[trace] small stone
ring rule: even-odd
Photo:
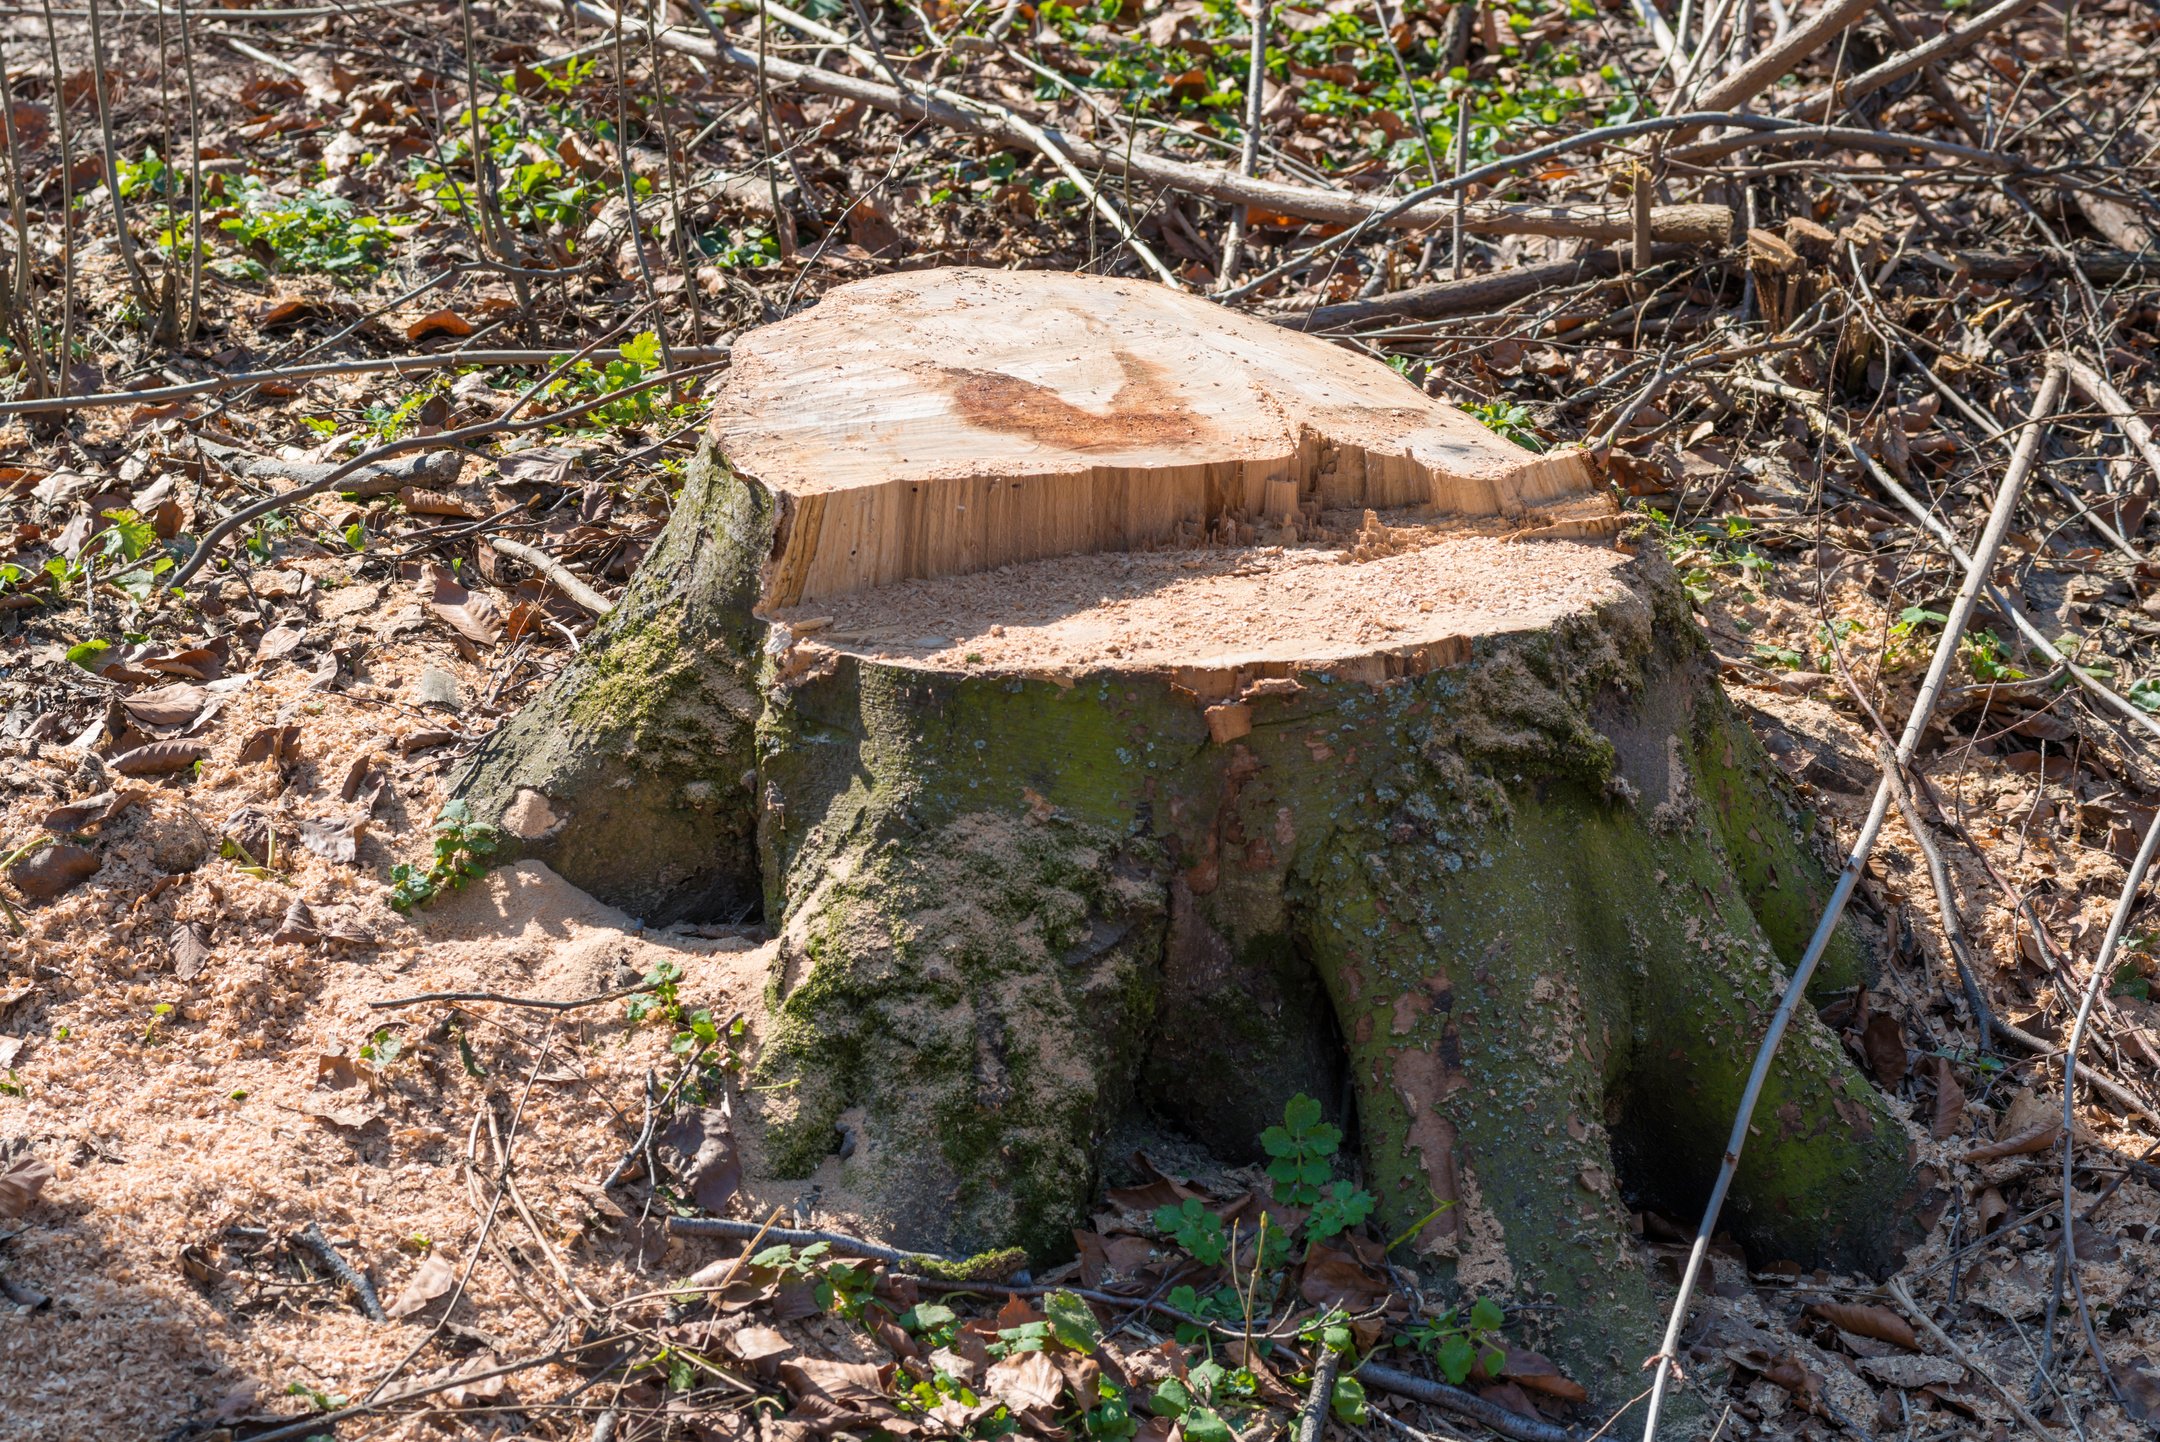
[[[459,687],[455,677],[441,668],[430,666],[423,670],[416,687],[419,704],[439,706],[456,712],[462,705]]]

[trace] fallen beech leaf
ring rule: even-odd
[[[239,765],[254,765],[271,759],[281,764],[296,760],[300,728],[295,723],[262,727],[250,735],[243,744],[237,759]]]
[[[1047,1413],[1054,1407],[1065,1385],[1063,1376],[1055,1365],[1042,1351],[1012,1354],[992,1364],[985,1375],[981,1390],[1001,1401],[1016,1415],[1037,1411]]]
[[[502,622],[498,609],[486,594],[468,591],[447,568],[431,564],[424,569],[418,584],[419,592],[431,610],[467,638],[480,644],[494,644],[501,636]]]
[[[8,879],[24,896],[34,900],[49,900],[65,893],[95,873],[102,866],[99,857],[87,849],[67,843],[58,843],[43,848],[8,868]]]
[[[1912,1352],[1922,1350],[1918,1338],[1903,1316],[1889,1308],[1877,1305],[1830,1302],[1818,1302],[1807,1307],[1808,1312],[1847,1332],[1892,1344]]]
[[[278,942],[312,943],[321,939],[321,934],[316,925],[311,911],[302,898],[295,896],[288,905],[278,929],[273,935],[272,940]]]
[[[355,820],[319,820],[303,818],[299,823],[300,840],[307,849],[333,862],[348,864],[355,860],[359,826]]]
[[[478,509],[455,497],[441,492],[405,486],[399,493],[399,499],[407,511],[413,514],[438,516],[472,520],[480,519],[482,514]]]
[[[432,1253],[423,1259],[413,1275],[384,1310],[391,1319],[400,1319],[423,1310],[428,1304],[447,1294],[456,1283],[456,1271],[441,1255]]]
[[[0,1220],[12,1220],[21,1216],[34,1204],[45,1185],[51,1180],[54,1174],[50,1165],[34,1157],[22,1154],[0,1165]]]
[[[1552,1361],[1538,1352],[1507,1345],[1500,1375],[1503,1380],[1514,1382],[1521,1387],[1570,1404],[1579,1404],[1587,1401],[1587,1391],[1583,1386],[1566,1377]]]
[[[397,744],[401,753],[409,755],[417,751],[451,743],[459,739],[458,733],[445,729],[425,729],[400,737]]]
[[[200,922],[179,922],[173,929],[169,942],[174,964],[174,976],[181,981],[193,980],[200,975],[213,952],[207,929]]]
[[[695,1201],[709,1213],[719,1214],[742,1181],[742,1168],[732,1130],[731,1108],[724,1098],[720,1105],[681,1111],[657,1138],[663,1162],[683,1180]]]
[[[379,1103],[365,1100],[350,1100],[334,1095],[318,1095],[303,1098],[300,1109],[304,1114],[342,1129],[361,1130],[381,1120],[385,1111]]]
[[[110,764],[114,771],[127,776],[165,775],[184,770],[210,755],[210,748],[201,742],[177,741],[154,742],[135,748],[113,759]]]
[[[307,634],[305,628],[289,625],[279,625],[264,635],[255,647],[255,657],[260,664],[283,658],[295,650],[305,641]]]
[[[174,682],[121,699],[122,706],[137,723],[147,726],[167,726],[184,725],[196,719],[208,698],[199,686],[186,682]]]
[[[2149,1423],[2160,1419],[2160,1374],[2144,1354],[2133,1354],[2114,1368],[2126,1412],[2136,1421]]]
[[[408,341],[417,342],[436,336],[459,338],[471,335],[474,327],[453,310],[445,308],[431,313],[410,324],[405,331]]]
[[[257,807],[243,807],[231,814],[221,827],[220,838],[243,852],[245,864],[267,865],[272,841],[272,832],[268,817]]]
[[[63,805],[48,812],[41,820],[42,829],[57,833],[72,833],[84,831],[114,818],[147,793],[131,789],[120,791],[109,791]]]
[[[1962,1160],[1969,1162],[1982,1162],[2042,1151],[2052,1146],[2062,1131],[2059,1116],[1964,1153]]]
[[[883,1391],[879,1369],[866,1363],[848,1363],[813,1357],[796,1357],[781,1363],[777,1371],[782,1384],[799,1397],[821,1397],[841,1405],[864,1401],[882,1401]]]
[[[1896,1017],[1886,1012],[1876,1011],[1870,1015],[1861,1035],[1860,1044],[1871,1071],[1879,1085],[1891,1089],[1902,1082],[1907,1072],[1907,1046],[1902,1025]]]
[[[1963,1118],[1966,1100],[1964,1092],[1956,1078],[1953,1064],[1946,1057],[1930,1057],[1930,1070],[1936,1091],[1930,1134],[1938,1139],[1946,1138],[1956,1132]]]
[[[1992,1234],[2005,1224],[2011,1213],[2009,1205],[1998,1189],[1992,1186],[1984,1189],[1976,1200],[1975,1209],[1981,1221],[1983,1236]]]

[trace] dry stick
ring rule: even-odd
[[[103,172],[116,223],[116,246],[126,272],[131,290],[146,316],[155,313],[156,303],[138,259],[126,221],[124,205],[121,197],[106,80],[107,65],[100,11],[97,0],[90,0],[88,11],[92,43],[92,89],[99,126]],[[55,89],[64,93],[64,82],[56,72]]]
[[[1267,37],[1270,15],[1270,0],[1254,0],[1253,30],[1250,43],[1247,88],[1246,123],[1239,158],[1239,174],[1250,178],[1257,173],[1263,116]],[[1241,262],[1248,207],[1241,203],[1232,208],[1226,232],[1220,286],[1232,285]]]
[[[938,85],[923,86],[927,95],[945,104],[996,118],[1021,136],[1029,148],[1051,161],[1161,282],[1175,291],[1186,287],[1143,239],[1126,216],[1111,204],[1073,157],[1078,147],[1062,136],[1055,138],[1045,129],[1006,106],[969,96]],[[797,31],[842,48],[859,64],[871,65],[874,59],[839,33],[772,0],[753,0],[761,14],[768,14]],[[580,6],[588,11],[602,7],[590,3]],[[903,99],[912,99],[912,93],[895,91]]]
[[[64,75],[50,0],[44,0],[44,26],[55,84],[52,106],[56,121],[62,200],[62,319],[55,364],[56,390],[63,395],[69,390],[75,316],[75,245],[72,142]]]
[[[557,1012],[572,1010],[649,990],[649,984],[642,982],[571,1000],[553,1000],[482,991],[454,991],[429,993],[370,1001],[369,1008],[380,1010],[443,1002],[490,1002],[537,1010]]]
[[[342,1256],[316,1223],[311,1221],[304,1230],[296,1234],[294,1238],[320,1259],[329,1273],[353,1291],[363,1311],[372,1322],[385,1323],[390,1321],[370,1280]]]
[[[1847,106],[1939,60],[1961,53],[1982,39],[2036,7],[2040,0],[2004,0],[1960,26],[1946,30],[1928,42],[1904,50],[1827,90],[1814,93],[1781,113],[1797,118],[1827,121],[1839,106]]]
[[[1894,750],[1884,744],[1878,748],[1895,799],[1908,830],[1923,855],[1938,902],[1941,927],[1979,1037],[1979,1051],[1984,1054],[1993,1049],[1992,1034],[1997,1023],[1979,986],[1976,966],[1941,850],[1911,793],[1906,777],[1906,767],[1898,762]]]
[[[1691,108],[1704,111],[1731,110],[1748,103],[1861,18],[1873,0],[1830,0],[1805,22],[1731,75],[1711,86]],[[1676,139],[1687,140],[1692,132],[1684,131]]]
[[[1916,1322],[1959,1364],[1994,1390],[2014,1414],[2028,1427],[2039,1442],[2053,1442],[2054,1434],[2044,1427],[2019,1401],[2012,1393],[1973,1360],[1914,1300],[1900,1278],[1891,1278],[1886,1288],[1904,1312]]]
[[[201,286],[203,270],[200,102],[193,54],[189,0],[179,0],[178,9],[180,43],[189,109],[190,161],[190,248],[188,311],[183,337],[192,340],[201,324]]]
[[[612,41],[615,66],[615,145],[628,217],[630,242],[637,268],[654,315],[654,329],[664,367],[671,372],[677,368],[668,340],[666,320],[659,293],[646,255],[644,234],[636,197],[636,177],[631,166],[627,110],[627,93],[630,83],[624,45],[625,15],[617,10]],[[686,276],[686,284],[694,284],[694,278]]]
[[[206,532],[192,556],[162,584],[174,590],[183,587],[209,561],[217,546],[249,522],[310,497],[328,492],[361,467],[414,449],[453,446],[492,435],[519,432],[562,423],[597,410],[621,398],[665,385],[673,385],[716,368],[716,364],[660,373],[594,399],[548,415],[520,421],[503,418],[447,432],[387,442],[350,459],[325,478],[283,491],[229,514]],[[525,403],[546,383],[545,378],[520,398],[509,414]]]
[[[572,574],[562,562],[531,546],[501,536],[490,536],[489,545],[499,553],[517,560],[539,573],[583,609],[598,617],[603,617],[613,612],[614,603]]]
[[[1295,1442],[1322,1442],[1336,1382],[1342,1363],[1342,1353],[1322,1344],[1320,1360],[1313,1370],[1311,1386],[1298,1414],[1295,1432]]]
[[[1465,233],[1468,187],[1458,184],[1451,226],[1451,279],[1458,282],[1463,279],[1465,259]],[[1453,149],[1453,175],[1459,179],[1468,169],[1468,139],[1470,100],[1467,90],[1459,99]],[[1639,242],[1643,223],[1638,212],[1634,227]],[[1654,215],[1651,222],[1654,231]]]
[[[819,1230],[778,1228],[763,1224],[720,1218],[692,1218],[673,1216],[666,1218],[666,1229],[673,1234],[749,1240],[765,1237],[794,1247],[823,1243],[836,1253],[899,1265],[930,1266],[950,1275],[950,1270],[961,1263],[955,1258],[888,1247],[845,1234]]]
[[[1355,1375],[1361,1381],[1379,1389],[1434,1405],[1476,1422],[1517,1442],[1579,1442],[1581,1434],[1573,1429],[1518,1414],[1465,1390],[1428,1380],[1371,1360],[1358,1366]]]
[[[1782,1036],[1871,854],[1895,790],[1887,773],[1879,784],[1851,852],[1841,868],[1828,903],[1761,1042],[1738,1108],[1723,1160],[1697,1232],[1660,1347],[1643,1440],[1653,1442],[1691,1294],[1749,1134],[1752,1115]],[[2062,367],[2049,367],[1966,572],[1896,748],[1898,765],[1908,765],[1924,731],[1997,553],[2008,531],[2026,480],[2038,458],[2045,423],[2061,399],[2066,379]]]
[[[513,292],[528,339],[537,345],[540,338],[539,326],[532,310],[530,289],[522,272],[522,259],[500,208],[493,157],[484,141],[478,100],[478,56],[471,0],[460,0],[463,51],[461,56],[466,80],[469,140],[475,187],[481,213],[480,232],[510,271]],[[634,233],[636,215],[634,189],[626,180]],[[627,140],[619,120],[616,139],[618,151],[626,150]]]
[[[2099,370],[2074,357],[2065,357],[2063,362],[2074,385],[2093,402],[2105,410],[2153,469],[2156,480],[2160,480],[2160,442],[2156,442],[2152,428]]]
[[[2063,1055],[2063,1096],[2062,1119],[2063,1160],[2061,1186],[2063,1225],[2059,1259],[2062,1270],[2074,1276],[2079,1259],[2074,1246],[2075,1086],[2077,1058],[2098,992],[2109,976],[2114,956],[2146,875],[2160,847],[2160,812],[2156,812],[2132,863],[2091,970]],[[2092,1352],[2113,1390],[2112,1373],[2096,1345]],[[2051,1302],[2045,1343],[2052,1350],[2054,1306]]]
[[[1115,147],[1099,147],[1058,130],[1037,125],[1006,109],[964,108],[945,99],[952,92],[904,93],[880,82],[774,59],[766,63],[773,80],[912,119],[929,120],[961,133],[986,136],[1016,148],[1040,151],[1036,140],[1054,137],[1056,145],[1085,167],[1228,204],[1244,204],[1308,220],[1353,225],[1381,215],[1378,225],[1415,230],[1448,224],[1451,213],[1439,205],[1407,207],[1350,193],[1297,185]],[[1496,205],[1473,208],[1466,225],[1471,233],[1515,234],[1624,240],[1632,234],[1632,214],[1624,207],[1600,205]],[[1720,243],[1731,233],[1732,211],[1722,205],[1660,206],[1655,219],[1660,241]],[[725,67],[756,74],[760,63],[753,53],[670,28],[659,35],[661,44]],[[540,8],[561,13],[567,4],[583,17],[608,24],[612,13],[590,0],[535,0]],[[1577,149],[1634,133],[1626,127],[1606,127],[1567,149]],[[1671,128],[1671,121],[1659,119],[1653,128]],[[1708,117],[1721,124],[1732,117]]]
[[[1345,231],[1321,241],[1287,261],[1217,298],[1236,299],[1311,263],[1316,257],[1356,242],[1372,227],[1389,225],[1423,202],[1462,186],[1578,150],[1596,148],[1641,135],[1724,124],[1751,133],[1711,144],[1716,154],[1761,145],[1803,143],[1888,152],[1914,150],[1947,156],[2008,173],[2038,173],[2034,166],[2013,157],[1917,135],[1844,127],[1820,127],[1781,118],[1723,112],[1688,112],[1596,128],[1494,162],[1446,182],[1416,190],[1381,209],[1373,210]]]
[[[563,360],[569,350],[515,350],[444,351],[411,356],[318,362],[258,371],[235,372],[196,381],[146,389],[0,403],[0,416],[115,406],[149,405],[276,382],[289,383],[333,376],[426,370],[468,365],[484,368],[548,366]],[[727,359],[732,347],[679,348],[675,355],[686,365],[696,366]],[[451,278],[444,275],[429,286]]]

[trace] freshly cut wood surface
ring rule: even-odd
[[[785,627],[795,663],[814,666],[827,650],[929,671],[1076,678],[1093,674],[1167,675],[1183,689],[1214,701],[1258,680],[1315,672],[1374,683],[1465,661],[1476,638],[1540,629],[1624,598],[1627,555],[1607,545],[1516,538],[1504,523],[1393,526],[1369,512],[1327,517],[1328,532],[1301,543],[1056,557],[971,575],[911,581],[774,614],[775,629]]]
[[[735,472],[776,499],[777,532],[764,603],[791,607],[903,580],[962,574],[1052,556],[1144,548],[1206,534],[1223,523],[1276,524],[1342,507],[1412,508],[1459,516],[1511,516],[1591,493],[1591,472],[1581,451],[1537,456],[1497,437],[1455,406],[1429,398],[1380,362],[1153,284],[1055,273],[946,269],[897,274],[839,288],[807,312],[743,337],[711,423],[717,446]]]

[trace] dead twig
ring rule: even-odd
[[[1655,1442],[1663,1401],[1692,1292],[1749,1135],[1754,1109],[1783,1035],[1832,936],[1884,823],[1894,790],[1890,775],[1884,774],[1817,926],[1761,1041],[1734,1122],[1655,1360],[1656,1368],[1643,1442]],[[2061,367],[2052,367],[2047,373],[1992,506],[1986,526],[1970,560],[1894,754],[1899,767],[1909,763],[1924,732],[1999,549],[2006,538],[2026,480],[2037,461],[2045,423],[2060,401],[2067,379]]]
[[[491,549],[522,563],[540,574],[576,604],[597,617],[605,617],[613,611],[615,604],[570,572],[562,562],[531,546],[500,536],[492,536],[488,538]]]
[[[373,1285],[363,1272],[353,1266],[341,1255],[316,1222],[311,1221],[303,1230],[295,1234],[292,1240],[303,1246],[319,1259],[332,1276],[353,1291],[363,1311],[371,1321],[386,1324],[389,1320]]]

